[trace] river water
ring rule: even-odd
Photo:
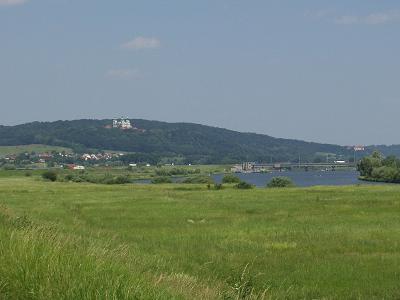
[[[265,187],[268,182],[274,177],[281,176],[289,177],[297,186],[304,187],[321,185],[328,186],[354,185],[357,184],[375,184],[368,182],[358,180],[359,173],[356,171],[281,171],[283,172],[275,171],[270,173],[241,173],[235,174],[243,180],[258,187]],[[219,183],[221,182],[223,176],[222,174],[213,175],[214,180]]]
[[[289,177],[294,182],[296,186],[302,187],[317,186],[340,186],[362,184],[386,184],[384,183],[378,183],[362,181],[358,180],[359,173],[356,171],[347,170],[349,171],[274,171],[270,173],[240,173],[234,174],[242,180],[259,187],[265,187],[268,182],[274,177],[282,176]],[[215,182],[221,183],[224,174],[214,174],[216,175],[211,175]],[[146,179],[144,180],[137,180],[136,183],[145,184],[149,184],[151,180]],[[173,182],[179,182],[183,180],[181,176],[172,178]]]

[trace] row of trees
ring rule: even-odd
[[[376,150],[371,156],[367,156],[360,160],[358,164],[358,170],[360,173],[361,179],[376,181],[389,182],[396,183],[400,183],[400,159],[394,156],[383,157],[383,155]]]

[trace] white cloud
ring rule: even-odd
[[[107,77],[117,79],[136,79],[141,78],[141,74],[139,70],[137,69],[110,69],[106,74]]]
[[[364,16],[350,15],[341,16],[335,19],[335,23],[337,24],[346,25],[361,24],[370,25],[376,25],[388,23],[396,22],[400,21],[400,11],[395,10],[397,11],[392,11],[377,13],[373,13]]]
[[[29,0],[0,0],[0,6],[7,6],[18,5],[26,3]]]
[[[145,37],[137,37],[131,41],[128,42],[121,45],[122,48],[135,50],[148,49],[152,49],[159,48],[161,45],[160,41],[156,38],[152,37],[149,38]]]

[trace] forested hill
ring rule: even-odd
[[[197,163],[229,163],[245,161],[258,161],[262,162],[279,161],[297,161],[300,154],[302,161],[310,161],[315,160],[324,153],[333,153],[351,158],[352,152],[345,147],[336,145],[313,143],[296,140],[276,138],[265,135],[250,133],[242,133],[220,128],[188,123],[170,123],[137,119],[131,120],[136,127],[144,130],[123,130],[105,127],[111,124],[112,120],[84,120],[29,123],[15,126],[0,126],[0,145],[15,145],[42,144],[69,147],[79,151],[85,151],[89,149],[112,150],[134,152],[137,157],[154,161],[169,160]]]

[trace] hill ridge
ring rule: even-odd
[[[346,159],[352,159],[353,151],[347,147],[333,144],[311,142],[295,139],[279,138],[264,134],[248,132],[241,132],[219,127],[186,122],[169,122],[140,119],[130,119],[136,127],[146,131],[132,130],[122,130],[115,128],[105,128],[112,123],[112,119],[78,119],[80,120],[37,121],[11,126],[0,126],[0,146],[11,146],[33,144],[40,144],[72,148],[77,152],[82,152],[91,149],[103,149],[132,152],[138,155],[149,157],[154,161],[170,160],[191,163],[235,163],[243,161],[261,161],[265,162],[276,161],[297,161],[300,155],[302,161],[313,161],[326,159],[323,153],[331,153]]]

